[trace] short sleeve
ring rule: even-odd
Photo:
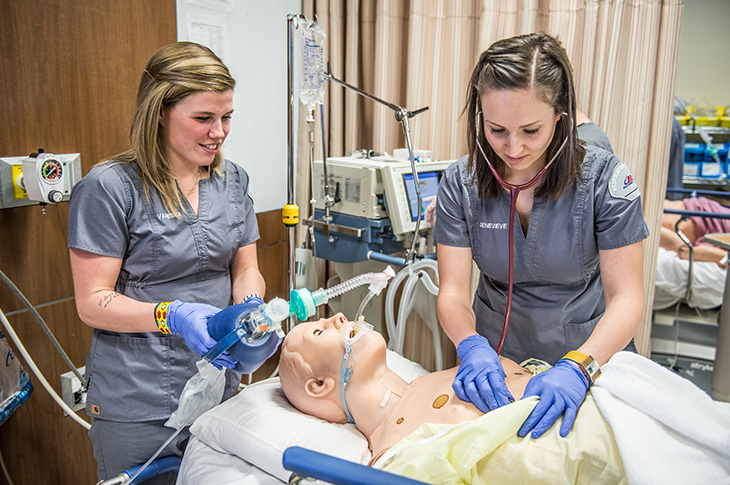
[[[260,238],[257,222],[253,199],[250,195],[249,189],[250,185],[250,179],[245,169],[233,162],[227,161],[228,166],[236,185],[233,189],[235,199],[237,203],[238,213],[236,219],[236,229],[239,235],[239,240],[238,245],[242,247],[255,242]]]
[[[612,249],[629,245],[649,237],[649,231],[644,218],[639,188],[627,165],[616,157],[602,150],[593,150],[589,149],[586,157],[599,157],[592,165],[597,170],[594,176],[595,204],[595,230],[599,250]],[[605,163],[601,163],[600,158],[605,158]]]
[[[471,243],[469,232],[469,214],[470,208],[468,191],[463,180],[466,169],[467,157],[463,157],[446,169],[439,185],[435,214],[435,221],[433,233],[434,240],[440,244],[459,247],[469,247]]]
[[[121,175],[121,170],[115,170],[113,165],[96,166],[75,185],[72,191],[69,204],[68,235],[68,247],[78,249],[105,256],[123,258],[129,243],[129,233],[126,216],[132,201],[129,188]]]

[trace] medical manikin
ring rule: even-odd
[[[353,421],[357,428],[368,440],[373,456],[372,464],[390,448],[424,423],[454,424],[477,419],[484,415],[473,404],[457,399],[451,385],[458,368],[427,374],[408,383],[386,365],[386,346],[383,336],[375,331],[368,331],[367,325],[358,331],[358,325],[348,321],[341,313],[330,318],[299,324],[287,335],[282,344],[280,363],[280,377],[283,390],[290,402],[302,412],[333,422],[344,423]],[[611,432],[590,398],[582,405],[569,440],[558,437],[559,425],[553,426],[546,434],[544,440],[532,440],[531,449],[553,448],[552,453],[567,456],[569,447],[581,447],[586,439],[606,444],[615,451]],[[515,399],[520,399],[533,373],[512,361],[502,357],[508,387]],[[526,441],[513,433],[512,440]]]

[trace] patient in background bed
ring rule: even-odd
[[[289,401],[302,412],[333,422],[347,423],[344,401],[358,429],[368,440],[373,456],[372,464],[388,450],[425,423],[455,424],[497,414],[500,409],[485,415],[472,404],[456,398],[451,386],[458,368],[428,374],[407,383],[386,365],[386,344],[382,335],[374,331],[367,332],[353,344],[346,365],[353,370],[347,381],[343,398],[341,381],[346,338],[351,334],[352,324],[340,313],[331,318],[299,324],[290,331],[282,343],[279,372],[282,388]],[[494,453],[509,453],[510,447],[504,445],[513,441],[521,447],[517,454],[523,454],[527,447],[537,454],[548,453],[559,462],[564,459],[572,470],[568,472],[557,463],[558,475],[569,474],[585,478],[610,475],[620,480],[624,473],[610,428],[597,410],[592,398],[588,398],[579,410],[571,439],[558,437],[558,426],[554,426],[539,440],[516,437],[516,431],[527,415],[514,418],[516,428],[504,437]],[[501,358],[507,386],[517,402],[505,408],[499,416],[509,416],[509,408],[523,406],[528,414],[534,405],[527,401],[519,401],[532,374],[512,360]],[[601,456],[601,460],[585,459],[580,448],[598,450],[595,454]],[[520,470],[519,475],[524,477],[527,472]]]
[[[727,265],[727,251],[702,240],[706,234],[721,233],[730,233],[730,220],[724,219],[715,219],[696,216],[691,217],[679,223],[679,228],[693,245],[693,260],[703,262],[714,262],[724,269]],[[674,252],[682,259],[688,259],[689,255],[688,248],[676,233],[675,225],[681,216],[677,214],[666,214],[662,215],[662,223],[660,243],[660,247]],[[730,208],[724,206],[715,201],[702,197],[692,198],[674,201],[664,200],[664,208],[730,214]]]

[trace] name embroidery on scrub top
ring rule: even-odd
[[[504,230],[508,229],[508,223],[485,222],[480,222],[479,224],[480,228],[485,229]]]
[[[162,220],[169,219],[178,218],[182,215],[178,212],[177,214],[169,212],[166,213],[158,213],[156,214],[158,218],[158,219]]]

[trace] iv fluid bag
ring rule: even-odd
[[[307,106],[310,113],[314,108],[315,104],[323,102],[324,94],[324,43],[326,36],[324,32],[317,23],[304,19],[298,19],[298,29],[301,34],[301,69],[300,98],[301,102]]]

